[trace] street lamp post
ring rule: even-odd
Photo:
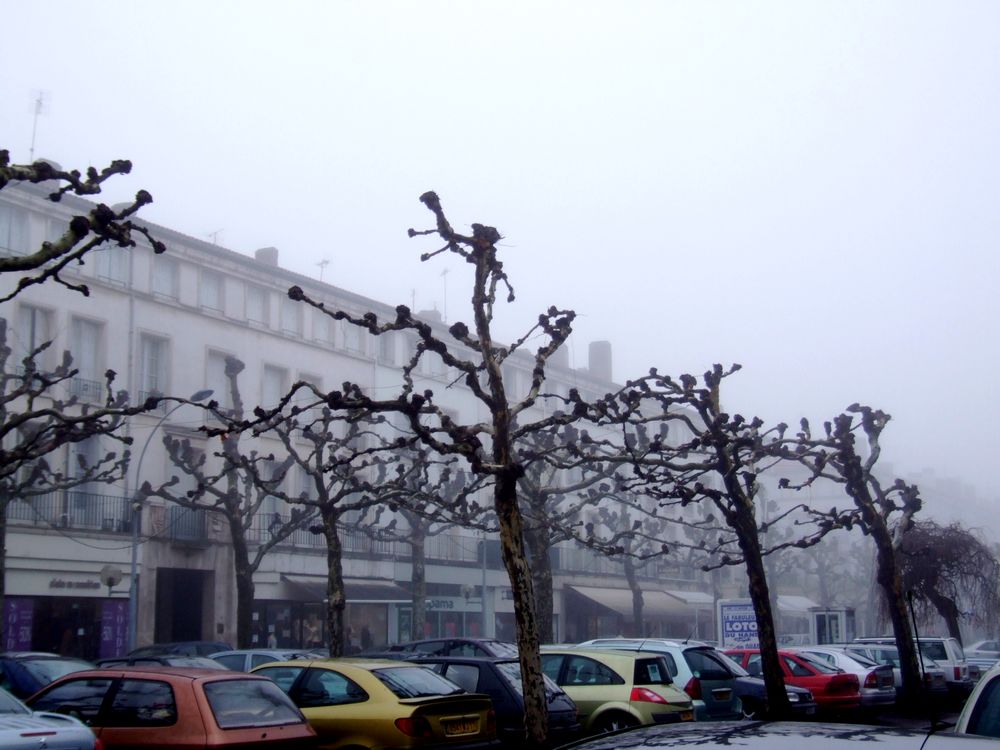
[[[132,499],[132,528],[130,574],[129,597],[129,613],[127,646],[129,652],[136,648],[137,619],[137,559],[141,513],[141,504],[137,499],[141,468],[144,457],[153,437],[169,416],[189,402],[182,402],[169,409],[157,422],[151,430],[144,444],[139,456],[134,473]],[[196,392],[189,398],[190,402],[201,401],[213,395],[214,391],[210,389],[204,389]]]

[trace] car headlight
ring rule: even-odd
[[[799,694],[794,692],[788,691],[787,696],[790,703],[795,703],[799,702],[800,698]]]

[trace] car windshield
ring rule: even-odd
[[[46,685],[63,676],[72,673],[93,668],[91,664],[82,660],[53,658],[41,658],[37,659],[25,659],[20,662],[26,671],[41,684]]]
[[[412,698],[439,695],[451,695],[465,692],[462,688],[427,668],[401,666],[375,669],[371,672],[399,698]]]
[[[29,714],[30,710],[8,692],[0,688],[0,714],[4,715],[17,714]]]
[[[274,683],[266,679],[235,679],[209,682],[204,685],[204,691],[217,723],[223,729],[242,727],[268,726],[303,722],[304,717],[283,691]]]

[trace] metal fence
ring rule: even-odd
[[[131,507],[124,497],[76,490],[49,493],[26,499],[17,499],[8,504],[7,519],[13,525],[43,526],[101,531],[113,533],[131,533]]]

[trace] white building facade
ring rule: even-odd
[[[246,364],[240,383],[247,406],[274,404],[293,382],[303,379],[329,391],[350,380],[378,396],[398,393],[402,364],[411,354],[414,341],[399,333],[376,338],[288,299],[286,290],[294,284],[330,306],[392,319],[394,307],[280,268],[277,249],[263,248],[250,257],[153,225],[149,228],[168,250],[157,256],[147,247],[100,250],[65,276],[90,287],[89,297],[50,282],[27,289],[0,307],[18,358],[43,341],[52,340],[43,367],[68,349],[79,372],[68,388],[82,401],[101,399],[105,370],[116,370],[116,385],[140,400],[154,393],[186,397],[209,388],[220,403],[226,400],[225,358],[234,355]],[[132,551],[132,500],[143,480],[155,485],[176,475],[162,443],[164,434],[187,438],[210,454],[198,408],[167,408],[131,419],[132,461],[124,483],[84,485],[26,502],[15,499],[8,504],[4,649],[43,650],[96,658],[125,651]],[[469,531],[451,531],[428,539],[428,629],[423,635],[410,628],[409,553],[406,545],[375,541],[349,529],[344,537],[349,629],[360,648],[426,635],[513,636],[513,605],[495,541]],[[188,639],[235,640],[235,590],[227,528],[218,518],[150,500],[143,509],[137,554],[137,644]],[[255,577],[254,637],[259,645],[303,646],[322,641],[326,569],[324,537],[302,529],[268,555]],[[608,592],[625,587],[620,564],[563,544],[555,564],[557,639],[608,634],[629,615]],[[71,214],[89,211],[90,204],[69,195],[58,205],[47,200],[45,189],[28,186],[0,191],[0,254],[24,254],[62,233]],[[586,397],[605,393],[611,385],[610,344],[597,342],[587,369],[571,369],[564,356],[550,363],[546,388],[564,393],[575,387]],[[418,374],[459,421],[486,420],[485,408],[463,387],[444,388],[455,376],[429,358]],[[712,632],[712,601],[678,596],[662,601],[656,634],[664,634],[665,623],[703,619],[705,636]],[[667,564],[648,571],[650,591],[697,589],[689,574],[676,571],[677,581],[663,583]],[[56,457],[72,473],[78,451],[85,460],[115,448],[92,439]],[[530,383],[530,361],[512,358],[504,369],[515,397]],[[564,628],[567,599],[583,608],[571,634]],[[110,588],[101,583],[100,570],[109,565],[123,572],[121,581]],[[271,513],[265,512],[253,532],[263,540]],[[444,323],[428,312],[425,318],[448,338]]]

